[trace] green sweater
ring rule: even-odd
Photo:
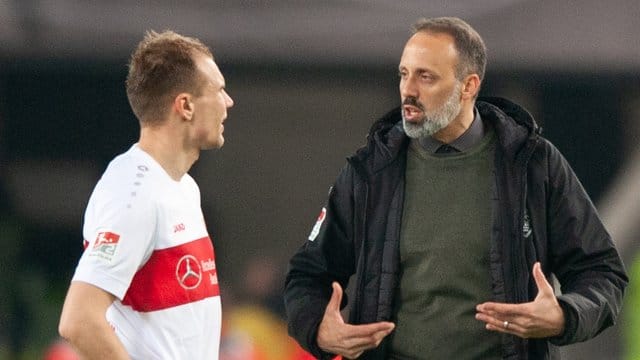
[[[489,264],[489,245],[491,230],[491,185],[495,136],[490,131],[481,142],[469,151],[451,156],[437,157],[426,153],[417,142],[413,141],[408,152],[405,195],[400,242],[400,251],[402,276],[394,305],[394,312],[396,327],[392,337],[389,358],[397,359],[500,359],[500,335],[484,329],[484,323],[475,319],[475,305],[492,299],[492,293]]]

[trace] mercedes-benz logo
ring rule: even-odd
[[[202,275],[201,269],[198,260],[194,256],[190,255],[184,255],[179,261],[176,268],[176,276],[179,283],[184,289],[190,290],[195,288],[199,285],[201,281]]]

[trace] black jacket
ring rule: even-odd
[[[558,350],[552,345],[565,345],[590,339],[614,323],[620,310],[623,292],[628,280],[621,260],[591,201],[565,159],[551,143],[542,137],[533,119],[524,109],[504,99],[489,98],[477,100],[476,105],[482,118],[496,131],[495,172],[490,253],[490,263],[494,301],[516,303],[532,301],[538,291],[529,269],[539,260],[546,275],[555,274],[563,292],[558,298],[566,317],[565,333],[555,338],[526,340],[513,336],[503,336],[503,358],[508,359],[559,359]],[[316,340],[317,330],[332,291],[331,282],[336,280],[345,288],[353,273],[355,282],[349,322],[359,324],[391,320],[394,296],[399,280],[399,243],[404,191],[404,179],[408,139],[402,130],[400,110],[395,109],[373,125],[366,145],[351,156],[330,191],[324,221],[319,220],[317,237],[312,234],[291,260],[284,293],[290,333],[303,347],[318,357],[330,357],[318,348]],[[378,348],[364,353],[360,359],[384,359],[385,341]]]

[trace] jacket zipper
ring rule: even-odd
[[[526,178],[527,172],[527,165],[537,144],[537,137],[530,141],[525,153],[523,154],[520,175],[519,177],[521,193],[519,211],[519,215],[517,223],[517,232],[520,246],[524,246],[525,237],[522,230],[524,225],[524,216],[526,212],[527,200],[527,182]],[[524,249],[520,249],[514,248],[512,251],[522,257],[519,261],[514,262],[514,264],[519,264],[519,266],[513,266],[514,285],[520,283],[518,274],[528,271],[528,266]],[[528,282],[523,289],[515,285],[514,288],[515,300],[518,302],[522,302],[527,300],[525,294],[528,288]],[[529,359],[528,348],[528,340],[522,340],[522,352],[519,357],[520,359]]]
[[[529,141],[529,146],[524,154],[521,167],[520,180],[522,183],[520,185],[521,193],[517,231],[520,245],[524,246],[525,237],[523,231],[524,221],[524,217],[526,213],[527,200],[527,192],[528,186],[526,178],[527,170],[527,165],[537,144],[537,137]],[[524,253],[524,249],[520,249],[523,256],[522,261],[517,262],[521,268],[520,270],[525,272],[528,271],[528,265]],[[519,301],[526,301],[525,292],[527,291],[517,291],[520,289],[516,287],[517,297]],[[514,275],[518,275],[517,268],[514,267]],[[518,279],[516,276],[514,279]]]
[[[353,310],[355,314],[354,318],[358,323],[362,323],[361,304],[361,300],[363,292],[366,263],[366,257],[365,244],[366,234],[367,212],[368,194],[369,186],[363,174],[365,173],[361,167],[359,162],[354,161],[351,157],[348,161],[354,169],[354,175],[360,178],[364,186],[364,200],[362,204],[363,210],[362,226],[360,230],[361,234],[359,254],[358,260],[356,264],[355,274],[358,274],[360,265],[360,263],[362,268],[361,277],[356,277],[356,285],[355,298],[353,302]],[[358,235],[355,233],[354,237]],[[356,253],[354,250],[354,256]]]
[[[369,184],[365,181],[365,186],[363,207],[364,207],[362,223],[361,234],[362,237],[360,245],[360,258],[358,262],[362,264],[362,274],[359,280],[356,298],[354,304],[360,304],[364,286],[365,282],[366,272],[366,263],[367,253],[365,248],[365,244],[367,223],[367,216],[368,196]],[[359,324],[362,320],[362,317],[360,305],[357,308],[357,317]],[[356,269],[356,273],[359,271]]]

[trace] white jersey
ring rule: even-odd
[[[83,232],[86,248],[78,264],[73,280],[92,284],[118,297],[105,314],[115,332],[133,359],[218,359],[221,324],[221,303],[213,247],[206,228],[200,204],[200,194],[196,182],[186,173],[180,181],[174,181],[152,157],[135,145],[111,162],[93,192],[86,210]]]

